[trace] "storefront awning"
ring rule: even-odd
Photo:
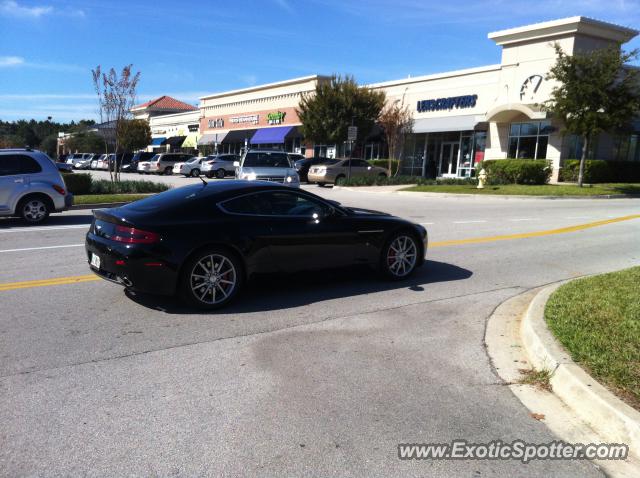
[[[158,146],[163,144],[163,142],[167,139],[164,137],[159,137],[155,138],[152,138],[151,146]]]
[[[469,131],[474,130],[475,125],[483,118],[476,115],[463,115],[461,116],[454,116],[438,118],[424,118],[414,120],[413,131],[415,133],[456,132],[454,131]]]
[[[222,144],[243,143],[246,138],[248,142],[257,130],[258,129],[245,129],[243,130],[233,130],[229,131],[225,138],[221,142]]]
[[[281,144],[285,142],[285,138],[291,131],[295,127],[291,126],[281,126],[277,127],[273,127],[258,129],[251,139],[251,144]]]
[[[202,135],[198,141],[198,145],[213,145],[222,143],[226,136],[229,131],[222,131],[215,133],[209,133]]]
[[[174,136],[166,139],[162,144],[164,145],[168,145],[175,148],[181,147],[182,144],[186,138],[186,136]]]
[[[198,144],[198,139],[200,135],[197,133],[189,133],[183,142],[181,146],[183,148],[196,148]]]

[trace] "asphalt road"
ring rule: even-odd
[[[397,443],[444,443],[461,438],[474,442],[524,440],[541,444],[556,439],[542,422],[535,420],[494,373],[483,344],[485,321],[499,303],[527,289],[566,278],[624,268],[640,264],[640,218],[572,232],[511,240],[495,240],[498,235],[549,230],[640,213],[640,200],[564,200],[485,198],[442,198],[312,188],[316,192],[346,204],[384,210],[427,225],[431,241],[440,244],[429,251],[427,264],[411,279],[400,283],[382,282],[366,270],[269,278],[254,282],[235,305],[217,313],[205,314],[187,310],[176,300],[125,294],[120,286],[96,280],[69,284],[19,288],[3,287],[4,283],[90,275],[82,245],[90,212],[73,211],[53,217],[46,227],[26,228],[14,220],[0,220],[0,470],[3,476],[386,476],[527,476],[602,476],[590,462],[540,461],[524,465],[514,461],[402,461],[397,458]],[[491,236],[490,242],[448,245],[443,241]]]

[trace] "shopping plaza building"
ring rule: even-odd
[[[580,157],[580,138],[564,133],[561,123],[541,107],[549,98],[555,83],[545,77],[556,60],[554,44],[558,43],[567,54],[583,53],[611,46],[619,47],[637,35],[636,30],[583,17],[573,17],[490,33],[487,37],[501,48],[500,62],[492,65],[370,84],[369,88],[385,92],[389,101],[407,105],[413,116],[413,126],[401,149],[402,173],[431,177],[467,177],[473,175],[477,163],[484,159],[525,158],[550,160],[556,174],[564,159]],[[156,148],[165,146],[198,147],[201,151],[238,152],[249,147],[277,147],[311,156],[337,157],[345,153],[345,144],[327,145],[313,144],[302,137],[297,109],[302,97],[313,93],[318,82],[330,81],[330,77],[316,75],[203,96],[200,100],[199,109],[170,115],[153,116],[149,118]],[[640,123],[633,123],[624,134],[603,134],[594,140],[590,155],[598,159],[640,160],[639,132]],[[383,135],[378,131],[370,135],[356,154],[367,159],[386,158],[388,154]],[[172,142],[170,137],[183,137]]]

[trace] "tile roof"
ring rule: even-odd
[[[164,109],[172,110],[189,111],[196,110],[197,107],[178,100],[169,96],[164,95],[158,98],[149,101],[139,105],[134,106],[133,109]]]

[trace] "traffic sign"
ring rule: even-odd
[[[357,139],[358,127],[356,126],[349,126],[348,129],[348,141],[354,141]]]

